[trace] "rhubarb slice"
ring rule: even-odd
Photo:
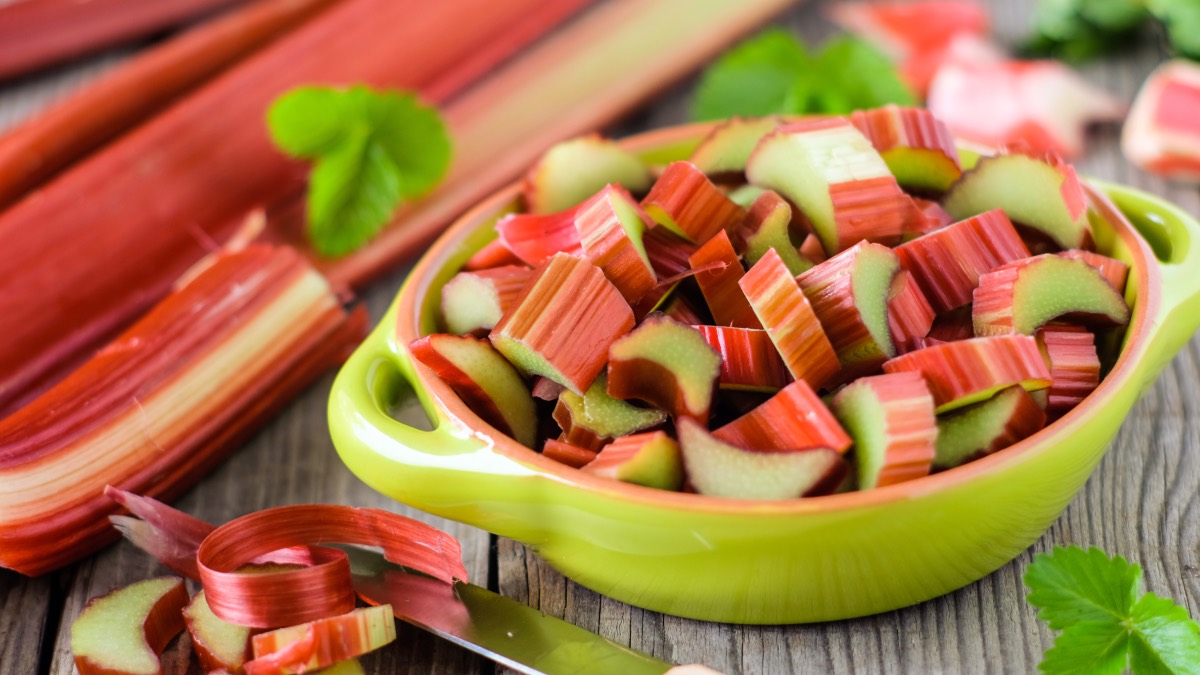
[[[542,214],[522,213],[510,214],[501,218],[495,225],[499,242],[521,262],[534,266],[540,265],[552,256],[561,252],[580,256],[584,250],[575,221],[578,207],[573,207],[559,212]]]
[[[666,413],[659,409],[638,407],[608,394],[608,378],[602,373],[592,384],[583,397],[567,390],[560,394],[553,415],[563,432],[562,441],[587,449],[597,451],[611,439],[658,426],[666,421]]]
[[[528,388],[515,368],[486,341],[467,336],[432,334],[409,343],[408,349],[414,358],[431,369],[457,393],[472,411],[489,424],[527,447],[533,448],[536,442],[537,430],[537,415],[535,402]]]
[[[573,468],[581,468],[594,460],[597,455],[597,451],[584,448],[557,439],[547,439],[543,447],[542,454],[546,457]]]
[[[507,265],[471,272],[459,272],[442,289],[441,313],[447,331],[456,335],[485,334],[498,323],[502,315],[514,305],[524,286],[532,276],[533,270],[527,267],[514,265]]]
[[[766,191],[757,197],[748,211],[740,229],[740,236],[745,242],[745,259],[748,264],[755,265],[769,250],[775,250],[793,275],[799,274],[812,267],[813,261],[799,252],[796,238],[797,230],[791,206],[774,191]],[[824,257],[824,250],[817,241],[821,256]]]
[[[625,150],[613,141],[594,134],[557,143],[545,152],[539,160],[526,174],[523,185],[523,192],[528,210],[533,213],[553,213],[571,208],[581,203],[609,184],[615,184],[635,192],[643,192],[650,186],[652,179],[648,168],[637,156]]]
[[[647,223],[635,200],[622,188],[610,184],[578,207],[575,223],[585,254],[604,274],[630,305],[635,304],[654,288],[657,283],[654,270],[648,257],[643,241]]]
[[[679,439],[688,481],[699,494],[725,498],[771,500],[789,499],[828,493],[840,484],[847,471],[847,464],[836,451],[822,447],[793,448],[786,451],[764,451],[747,450],[719,440],[693,420],[685,419],[679,423]]]
[[[231,673],[242,672],[244,663],[252,658],[251,638],[252,628],[226,622],[213,614],[206,600],[204,591],[200,590],[183,610],[183,617],[193,644],[193,648],[205,672],[224,670]]]
[[[694,328],[678,323],[665,316],[654,316],[648,318],[635,330],[613,343],[609,351],[608,394],[621,399],[640,399],[668,412],[677,422],[684,417],[707,422],[719,376],[720,356]]]
[[[655,222],[697,244],[705,243],[718,232],[735,228],[744,217],[745,211],[713,184],[705,173],[690,162],[678,161],[670,164],[656,182],[650,192],[642,202],[642,206]]]
[[[1082,260],[1073,260],[1049,254],[1009,262],[981,276],[979,286],[974,290],[973,317],[974,332],[978,336],[1012,334],[1031,335],[1048,322],[1065,315],[1083,318],[1091,323],[1121,325],[1128,323],[1130,311],[1122,296],[1103,277],[1098,270]]]
[[[521,265],[523,261],[519,258],[498,239],[494,239],[485,245],[465,262],[463,266],[463,271],[476,271],[509,265]]]
[[[1028,390],[1046,389],[1051,383],[1050,374],[1033,337],[1021,335],[1005,335],[970,339],[928,347],[899,356],[885,363],[883,367],[886,373],[914,371],[924,376],[937,406],[938,414],[987,399],[1001,389],[1018,384]]]
[[[901,186],[909,190],[944,192],[962,173],[953,137],[948,128],[927,110],[915,108],[905,108],[891,104],[881,108],[853,112],[849,118],[850,122],[869,139]]]
[[[1159,66],[1148,77],[1138,93],[1122,131],[1122,150],[1130,162],[1150,172],[1181,180],[1200,181],[1200,129],[1194,113],[1200,103],[1200,66],[1189,60],[1177,59]]]
[[[928,335],[936,318],[934,311],[911,275],[905,270],[900,270],[893,279],[887,301],[887,316],[888,326],[896,351],[901,354],[918,349],[920,340]],[[969,332],[962,337],[972,337]]]
[[[633,327],[633,314],[625,300],[599,269],[586,260],[565,254],[555,254],[538,269],[515,306],[504,316],[489,337],[496,349],[526,375],[542,375],[581,395],[603,369],[608,357],[609,346]]]
[[[713,432],[714,438],[748,450],[786,450],[811,447],[825,447],[842,454],[850,447],[852,440],[823,402],[804,381],[795,381],[749,412]]]
[[[721,389],[773,392],[785,387],[793,379],[767,332],[760,329],[750,329],[726,326],[694,325],[706,341],[722,357],[718,382]]]
[[[746,328],[762,328],[761,324],[747,301],[738,284],[744,274],[744,270],[727,233],[722,231],[707,242],[690,257],[689,262],[695,271],[715,263],[723,265],[718,268],[696,273],[695,278],[717,325]]]
[[[751,183],[778,192],[803,211],[827,254],[832,255],[863,240],[892,245],[899,243],[909,206],[908,198],[900,189],[889,169],[868,139],[845,118],[833,117],[784,125],[767,135],[755,149],[747,164],[746,173]]]
[[[734,117],[714,127],[695,149],[688,160],[700,170],[711,176],[718,176],[726,174],[741,174],[745,169],[746,163],[754,148],[763,137],[781,124],[782,120],[777,117],[748,118]]]
[[[1026,438],[1044,427],[1047,417],[1032,395],[1021,387],[1009,387],[999,392],[990,399],[939,418],[934,468],[939,470],[952,468],[1002,449]]]
[[[1052,382],[1049,388],[1045,409],[1048,421],[1056,420],[1071,410],[1099,385],[1101,364],[1098,356],[1093,333],[1089,331],[1052,327],[1039,331],[1036,337],[1040,348],[1048,366]]]
[[[1097,270],[1100,274],[1120,295],[1124,296],[1129,267],[1125,262],[1086,250],[1073,249],[1058,253],[1059,257],[1082,260]]]
[[[914,209],[906,223],[904,235],[905,242],[948,226],[954,223],[955,219],[946,212],[938,202],[914,197],[913,202]]]
[[[860,242],[798,276],[796,280],[806,295],[841,363],[843,380],[879,370],[882,363],[896,354],[889,327],[888,302],[893,280],[899,269],[899,262],[892,250],[882,245]]]
[[[685,273],[690,270],[690,256],[698,249],[695,245],[679,235],[664,227],[654,227],[645,232],[644,245],[647,256],[657,276],[663,279],[672,278]]]
[[[854,439],[854,462],[857,468],[857,486],[860,490],[900,483],[927,475],[931,469],[938,430],[932,397],[922,376],[915,372],[899,372],[890,374],[859,378],[838,392],[834,397],[831,405],[835,415]]]
[[[902,265],[911,275],[935,312],[939,315],[972,302],[972,295],[981,275],[1006,262],[1029,257],[1029,251],[1012,224],[1002,211],[992,210],[964,220],[911,241],[894,249]]]
[[[91,599],[71,626],[70,647],[76,665],[82,675],[100,675],[114,673],[133,675],[156,675],[162,672],[159,657],[168,643],[185,628],[181,611],[189,600],[182,579],[172,577],[144,580],[115,590],[106,595]]]
[[[391,605],[384,604],[356,610],[346,614],[318,620],[300,625],[282,628],[253,636],[252,643],[255,658],[245,664],[246,675],[291,675],[329,666],[376,650],[395,640],[396,636],[394,615]]]
[[[676,491],[683,486],[685,476],[679,447],[675,440],[661,430],[617,438],[603,448],[593,461],[582,468],[585,472],[647,487]]]
[[[951,342],[975,337],[972,316],[972,308],[968,305],[945,313],[936,317],[926,337],[941,342]]]
[[[772,249],[746,273],[739,284],[791,373],[798,380],[804,380],[816,390],[824,386],[841,370],[838,357],[808,299],[777,253]]]
[[[1087,201],[1075,169],[1052,152],[1041,158],[1024,154],[1007,154],[981,158],[973,169],[965,173],[948,191],[942,203],[947,212],[959,219],[978,215],[993,209],[1002,209],[1011,220],[1038,231],[1047,236],[1064,249],[1081,248],[1090,237],[1090,227],[1087,220]]]

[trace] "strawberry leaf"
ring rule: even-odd
[[[1119,621],[1129,616],[1136,601],[1141,570],[1136,564],[1131,564],[1121,557],[1110,558],[1097,547],[1085,551],[1077,547],[1064,548],[1056,547],[1052,555],[1039,554],[1028,568],[1024,581],[1031,591],[1027,598],[1029,602],[1040,609],[1038,617],[1055,630],[1062,630],[1081,622]]]
[[[1148,593],[1137,602],[1131,615],[1133,632],[1130,642],[1133,671],[1140,675],[1154,673],[1200,673],[1200,625],[1190,619],[1185,609],[1169,599]]]
[[[1047,651],[1039,667],[1042,672],[1051,675],[1079,674],[1118,675],[1124,671],[1128,658],[1130,637],[1125,626],[1115,621],[1083,621],[1071,626],[1058,636],[1053,647]]]

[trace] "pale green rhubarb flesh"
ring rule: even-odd
[[[752,184],[778,192],[801,210],[820,239],[826,254],[832,255],[863,240],[892,245],[899,244],[911,203],[870,141],[845,118],[830,117],[782,125],[762,139],[748,160],[746,175]]]
[[[896,355],[889,325],[888,301],[894,277],[899,270],[899,262],[892,250],[882,245],[860,242],[798,276],[796,280],[807,297],[839,359],[842,370],[838,379],[847,380],[877,371],[884,361]]]
[[[656,286],[657,280],[643,241],[648,220],[628,191],[610,184],[579,206],[574,220],[585,256],[599,268],[630,305],[634,305]]]
[[[776,117],[748,118],[733,117],[714,127],[695,149],[688,160],[699,169],[710,176],[742,173],[753,150],[761,138],[778,127],[782,120]]]
[[[1073,249],[1059,252],[1059,257],[1081,260],[1096,269],[1100,274],[1119,294],[1124,295],[1129,270],[1129,266],[1122,261],[1090,251],[1078,249]]]
[[[641,205],[655,222],[693,242],[701,244],[707,241],[719,231],[732,229],[739,225],[745,215],[745,210],[731,200],[711,182],[705,173],[689,162],[680,161],[671,163],[657,180],[647,196],[642,200]]]
[[[840,369],[838,357],[808,299],[778,254],[773,249],[750,269],[739,283],[751,305],[792,375],[798,380],[803,380],[816,390],[822,388],[837,375]]]
[[[601,449],[595,459],[582,468],[584,472],[642,486],[675,491],[683,486],[685,476],[679,447],[674,439],[661,430],[616,438]]]
[[[502,315],[514,305],[524,286],[532,276],[533,269],[518,265],[507,265],[475,271],[466,271],[456,274],[441,290],[441,315],[447,332],[457,335],[479,334],[484,335],[498,323]]]
[[[649,169],[636,155],[622,148],[615,142],[595,134],[591,134],[557,143],[548,149],[526,174],[521,188],[528,211],[532,213],[552,213],[566,210],[581,203],[609,184],[615,184],[635,192],[643,192],[651,185],[652,179]]]
[[[902,187],[912,190],[940,193],[949,188],[962,173],[953,136],[945,125],[926,109],[900,107],[890,104],[879,108],[855,111],[849,117],[850,122],[870,140]]]
[[[847,471],[847,463],[835,450],[822,447],[794,448],[784,451],[747,450],[722,441],[709,433],[701,424],[685,418],[678,426],[679,440],[688,482],[699,494],[724,498],[770,500],[790,499],[829,493],[841,483]]]
[[[914,371],[859,378],[842,389],[834,396],[831,405],[835,415],[854,440],[853,452],[857,475],[857,489],[869,489],[908,481],[930,473],[938,430],[932,397],[922,376]]]
[[[695,273],[694,278],[699,286],[716,325],[760,329],[762,326],[738,284],[744,275],[744,270],[728,234],[722,230],[701,246],[688,260]]]
[[[1063,249],[1082,248],[1090,238],[1090,229],[1087,219],[1087,200],[1074,168],[1052,153],[1045,156],[1035,157],[1024,154],[1007,154],[981,158],[975,167],[966,173],[950,188],[942,202],[944,208],[955,218],[965,218],[1001,208],[1012,221],[1033,229],[1047,236]]]
[[[766,331],[759,329],[751,329],[726,326],[694,325],[706,341],[721,357],[719,387],[723,389],[774,392],[786,386],[792,379],[783,361]]]
[[[850,447],[852,440],[831,412],[808,384],[797,380],[781,390],[769,399],[735,420],[715,430],[713,436],[722,441],[745,449],[762,450],[784,450],[817,446],[829,448],[842,454]]]
[[[125,673],[129,675],[157,675],[162,672],[159,656],[173,637],[184,629],[182,610],[188,602],[187,592],[181,578],[156,578],[138,582],[115,590],[106,595],[91,599],[71,625],[70,648],[80,675],[107,675],[111,673]]]
[[[648,317],[637,329],[613,343],[609,351],[608,394],[619,399],[640,399],[667,412],[677,421],[686,417],[707,423],[717,385],[721,358],[696,329],[679,323],[663,315]]]
[[[667,414],[660,409],[639,407],[608,394],[608,377],[601,373],[583,396],[564,390],[559,396],[552,416],[562,431],[561,441],[583,448],[596,451],[613,439],[657,426],[666,421]]]
[[[632,311],[619,292],[596,266],[584,259],[561,253],[553,256],[538,268],[514,307],[507,312],[489,335],[492,345],[525,375],[539,375],[548,378],[581,395],[603,369],[608,358],[609,346],[633,327],[634,320]]]
[[[1052,383],[1047,391],[1046,416],[1049,421],[1057,420],[1076,406],[1099,385],[1101,364],[1098,356],[1093,333],[1081,328],[1060,326],[1053,326],[1039,330],[1036,338],[1050,372]]]
[[[210,672],[222,670],[232,673],[242,672],[244,663],[252,658],[251,637],[255,629],[227,622],[215,615],[207,603],[204,590],[200,590],[183,610],[183,616],[196,654],[205,672]]]
[[[800,252],[799,246],[807,240],[796,240],[799,230],[793,216],[793,209],[780,195],[772,191],[766,191],[757,196],[748,210],[738,233],[744,244],[744,256],[747,264],[754,265],[769,251],[774,250],[781,258],[791,273],[797,275],[812,267],[814,261]],[[814,239],[817,243],[823,260],[825,251],[819,246],[819,240]]]
[[[1001,389],[1018,384],[1030,391],[1049,388],[1051,381],[1050,374],[1033,337],[1021,335],[1003,335],[962,340],[928,347],[899,356],[885,363],[883,369],[888,373],[912,371],[919,373],[925,378],[936,405],[938,414],[987,399]]]
[[[1015,333],[1032,336],[1036,330],[1051,321],[1064,316],[1075,317],[1097,325],[1123,325],[1129,322],[1130,310],[1122,297],[1097,269],[1081,259],[1070,259],[1052,254],[1045,254],[1004,264],[981,276],[979,286],[974,290],[972,316],[975,335],[982,336]]]
[[[1013,386],[1002,390],[987,400],[939,417],[936,448],[933,464],[936,470],[949,469],[1005,448],[1029,436],[1043,428],[1047,420],[1045,413],[1031,394],[1021,387]]]
[[[469,408],[499,431],[512,437],[527,447],[535,447],[537,432],[537,415],[535,402],[528,388],[518,372],[488,341],[466,336],[435,334],[416,339],[409,346],[409,351],[416,360],[428,367],[454,390]]]

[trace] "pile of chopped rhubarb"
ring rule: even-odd
[[[955,467],[1006,448],[1069,412],[1099,384],[1102,367],[1097,347],[1129,323],[1125,263],[1093,251],[1088,198],[1073,168],[1056,155],[1009,147],[965,170],[947,127],[926,110],[890,106],[849,115],[799,121],[733,119],[714,128],[686,161],[648,166],[615,143],[594,137],[553,148],[525,176],[525,210],[495,222],[496,237],[442,288],[440,314],[443,330],[412,342],[411,355],[443,379],[484,422],[543,455],[591,475],[663,489],[742,499],[786,499],[887,486]]]

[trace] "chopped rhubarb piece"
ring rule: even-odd
[[[575,221],[578,206],[560,212],[545,214],[517,213],[502,217],[495,225],[499,241],[522,262],[537,267],[556,253],[563,252],[581,256],[583,248]]]
[[[959,138],[994,147],[1022,141],[1035,149],[1075,156],[1082,152],[1084,145],[1084,129],[1089,123],[1120,120],[1124,114],[1124,106],[1109,94],[1090,85],[1072,70],[1057,61],[1018,61],[986,58],[982,59],[956,59],[941,65],[930,87],[927,106]]]
[[[1029,392],[1018,386],[1001,390],[990,399],[939,418],[934,468],[940,470],[954,467],[1005,448],[1029,436],[1043,428],[1047,420],[1046,415],[1036,402],[1033,395],[1040,392]]]
[[[1072,249],[1058,253],[1059,257],[1082,260],[1097,270],[1100,274],[1119,294],[1124,295],[1129,270],[1129,266],[1125,262],[1087,250]]]
[[[906,270],[900,270],[893,278],[887,301],[887,315],[888,327],[897,353],[906,353],[919,348],[919,340],[929,334],[935,319],[935,313],[916,283]],[[964,337],[972,337],[969,332]]]
[[[889,374],[859,378],[838,392],[834,397],[831,406],[837,418],[854,439],[854,462],[857,468],[857,489],[869,489],[903,482],[930,474],[938,430],[932,397],[922,376],[915,372],[898,372]]]
[[[690,267],[689,258],[696,250],[696,246],[681,236],[663,227],[654,227],[645,232],[644,247],[648,258],[654,271],[659,278],[671,278],[688,271]]]
[[[650,192],[642,202],[642,206],[655,222],[698,244],[702,244],[722,230],[730,230],[739,225],[745,214],[744,209],[733,202],[711,182],[704,172],[689,162],[678,161],[670,164],[654,185]]]
[[[818,495],[830,492],[841,483],[847,472],[847,463],[836,451],[823,447],[792,448],[784,451],[767,451],[743,449],[714,437],[700,424],[685,418],[679,425],[679,440],[688,481],[699,494],[726,498],[776,500]]]
[[[1122,149],[1128,161],[1150,172],[1177,179],[1200,181],[1200,123],[1195,112],[1200,106],[1200,65],[1183,59],[1176,59],[1160,66],[1150,74],[1137,95],[1122,132]]]
[[[472,272],[466,271],[456,274],[442,289],[441,312],[447,331],[456,335],[485,334],[496,325],[503,314],[514,305],[524,286],[532,276],[533,270],[525,266],[507,265]]]
[[[557,401],[561,393],[567,390],[564,386],[548,378],[540,376],[535,376],[533,385],[531,389],[531,393],[534,398],[546,401]]]
[[[717,384],[720,367],[720,357],[695,328],[678,323],[666,316],[657,315],[647,319],[636,329],[613,343],[609,351],[608,394],[621,399],[640,399],[666,411],[677,421],[686,418],[707,422]]]
[[[1012,224],[1002,211],[994,210],[964,220],[906,243],[894,249],[902,265],[911,275],[935,312],[939,315],[970,303],[981,275],[1000,265],[1013,260],[1029,257],[1029,251]]]
[[[739,284],[791,373],[798,380],[803,380],[816,390],[824,386],[841,370],[838,357],[808,299],[777,253],[772,249],[746,273]]]
[[[762,326],[738,285],[745,272],[727,233],[722,230],[702,246],[690,258],[690,265],[697,270],[712,263],[721,263],[724,267],[696,273],[695,278],[704,296],[716,324],[720,325],[747,328],[761,328]]]
[[[905,236],[906,240],[918,237],[943,228],[954,223],[955,219],[946,212],[938,202],[919,198],[913,198],[913,206],[915,210],[910,214],[910,218],[906,221]]]
[[[1028,390],[1046,389],[1051,385],[1050,374],[1033,337],[1022,335],[1004,335],[964,340],[928,347],[899,356],[885,363],[883,367],[886,373],[914,371],[924,376],[935,401],[938,414],[989,398],[1001,389],[1018,384]]]
[[[798,233],[791,206],[774,191],[766,191],[757,197],[748,211],[738,234],[745,242],[745,258],[748,265],[755,265],[769,250],[775,250],[793,275],[799,274],[812,267],[813,262],[798,251],[795,237]],[[817,239],[817,247],[824,258],[824,250]]]
[[[1079,248],[1090,239],[1090,227],[1087,220],[1087,200],[1074,168],[1053,154],[1036,157],[1025,154],[1008,154],[981,158],[975,168],[965,173],[946,195],[942,206],[955,218],[967,218],[995,209],[1002,209],[1011,221],[1024,225],[1047,236],[1063,249]]]
[[[630,434],[660,425],[666,420],[666,413],[661,410],[635,406],[608,394],[608,378],[602,373],[592,384],[583,397],[566,390],[560,394],[553,415],[563,433],[562,441],[590,450],[597,450],[613,438]]]
[[[391,605],[385,604],[355,610],[345,614],[266,632],[253,637],[252,642],[255,658],[245,664],[246,675],[291,675],[329,666],[376,650],[396,640],[395,619]]]
[[[684,295],[675,295],[663,306],[663,313],[681,323],[688,325],[700,325],[705,323],[700,313]]]
[[[896,354],[889,328],[888,302],[893,280],[899,269],[899,261],[891,249],[878,244],[860,242],[798,276],[796,280],[808,298],[830,342],[834,347],[842,368],[842,379],[849,379],[878,370],[882,363]]]
[[[1071,410],[1099,385],[1101,364],[1097,352],[1093,334],[1085,330],[1071,330],[1054,327],[1041,330],[1037,335],[1038,344],[1047,363],[1052,382],[1048,390],[1046,414],[1049,421],[1054,421]]]
[[[223,669],[229,672],[241,672],[244,663],[252,657],[251,638],[252,629],[227,622],[213,614],[205,598],[205,592],[201,589],[183,610],[183,616],[193,644],[193,648],[205,672],[210,672]]]
[[[786,386],[792,378],[766,330],[722,326],[694,325],[704,338],[721,356],[719,388],[758,391],[776,391]]]
[[[749,118],[734,117],[714,127],[695,149],[688,160],[708,176],[718,176],[726,174],[741,174],[751,153],[762,137],[780,125],[782,119],[775,117]]]
[[[487,341],[467,336],[435,334],[420,338],[410,343],[409,350],[414,358],[431,369],[457,393],[472,411],[489,424],[527,447],[535,447],[537,428],[537,416],[535,403],[528,389],[515,368]]]
[[[975,337],[974,332],[972,314],[972,308],[968,305],[945,313],[936,317],[927,335],[927,340],[933,340],[942,343],[968,339]]]
[[[581,395],[603,369],[608,357],[608,346],[634,326],[632,311],[619,292],[605,277],[601,271],[587,260],[565,254],[556,254],[539,267],[517,304],[504,316],[488,337],[494,346],[526,375],[542,375]]]
[[[712,432],[715,438],[742,448],[752,450],[785,450],[810,447],[826,447],[843,454],[850,446],[852,441],[835,417],[807,383],[796,381],[788,385],[769,399],[735,420]]]
[[[463,271],[475,271],[509,265],[519,265],[523,262],[498,239],[494,239],[485,245],[465,262],[463,266]]]
[[[678,491],[684,484],[684,470],[680,450],[675,440],[662,431],[654,431],[617,438],[603,448],[592,462],[583,467],[584,472],[644,486],[667,490]]]
[[[850,122],[871,141],[900,185],[909,190],[944,192],[962,173],[953,137],[945,125],[927,110],[901,107],[891,104],[877,109],[854,111],[849,118]]]
[[[746,171],[750,183],[779,192],[804,213],[827,254],[832,255],[863,240],[891,245],[899,243],[910,204],[885,163],[868,139],[845,118],[831,117],[783,125],[762,140],[749,159]]]
[[[1033,335],[1036,330],[1052,320],[1068,314],[1096,324],[1121,325],[1128,323],[1130,311],[1122,296],[1103,278],[1098,270],[1079,258],[1074,260],[1050,254],[1045,254],[1004,264],[981,276],[979,286],[974,290],[973,317],[974,332],[978,336],[1012,334]]]
[[[584,448],[557,439],[547,439],[542,450],[543,455],[558,462],[574,468],[581,468],[594,460],[597,455],[597,451]]]
[[[816,235],[810,232],[805,237],[798,250],[800,254],[805,260],[806,264],[818,264],[825,261],[827,257],[821,245],[820,240]],[[798,274],[804,270],[801,270]]]
[[[652,179],[648,168],[637,156],[622,148],[615,142],[595,134],[591,134],[557,143],[548,149],[526,175],[523,184],[523,192],[528,210],[532,213],[553,213],[572,208],[586,200],[609,184],[616,184],[633,191],[642,192],[650,186]]]
[[[654,270],[647,255],[643,240],[647,222],[637,204],[625,189],[610,184],[578,207],[575,222],[585,254],[604,274],[631,306],[654,288],[657,283]]]
[[[70,627],[70,647],[76,665],[82,675],[102,675],[112,673],[135,675],[155,675],[162,672],[158,657],[173,637],[183,630],[184,623],[181,611],[189,600],[182,579],[173,577],[144,580],[115,590],[106,595],[91,599]]]

